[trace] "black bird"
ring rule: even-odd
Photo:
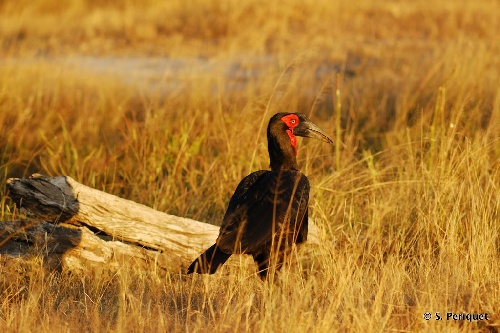
[[[262,170],[251,173],[240,182],[231,198],[220,229],[217,241],[189,266],[187,273],[206,273],[213,274],[233,254],[251,254],[258,265],[260,277],[266,279],[270,263],[275,263],[276,269],[282,265],[283,257],[293,244],[306,242],[308,230],[308,202],[310,186],[307,177],[299,171],[296,159],[297,151],[297,136],[320,139],[333,145],[333,141],[317,126],[301,113],[277,113],[270,119],[267,130],[268,146],[271,171]]]

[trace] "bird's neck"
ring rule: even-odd
[[[290,139],[287,134],[277,136],[270,133],[268,135],[268,148],[270,160],[270,166],[273,171],[286,170],[299,170],[298,165],[296,159],[296,152],[290,141]]]

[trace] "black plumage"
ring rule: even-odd
[[[188,267],[188,274],[195,272],[213,274],[233,254],[251,254],[258,265],[259,273],[262,279],[266,279],[270,263],[278,268],[282,265],[283,257],[293,244],[299,244],[307,241],[308,223],[308,203],[310,186],[307,177],[299,171],[296,159],[297,151],[296,136],[316,138],[333,144],[332,140],[317,126],[301,113],[278,113],[271,118],[267,129],[268,145],[271,171],[263,170],[254,172],[244,178],[237,187],[228,205],[216,243],[207,250]]]

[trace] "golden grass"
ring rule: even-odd
[[[139,272],[125,263],[119,272],[94,270],[80,274],[46,271],[40,258],[25,262],[0,258],[0,328],[1,332],[106,331],[147,332],[166,331],[213,332],[242,331],[262,332],[393,331],[498,331],[500,300],[500,110],[499,5],[498,1],[388,1],[384,2],[278,1],[148,1],[139,5],[134,1],[51,1],[3,1],[0,7],[0,134],[0,181],[37,172],[52,175],[68,174],[83,183],[151,206],[160,210],[217,224],[238,181],[250,171],[268,166],[264,126],[274,112],[287,110],[307,113],[338,142],[335,148],[303,139],[298,161],[312,184],[311,214],[323,232],[323,242],[268,284],[259,282],[251,265],[225,267],[215,276],[186,276],[180,273]],[[60,59],[80,54],[125,58],[131,55],[186,60],[189,65],[210,64],[209,71],[168,73],[150,85],[132,85],[124,76],[69,65]],[[426,312],[489,313],[489,322],[424,321],[422,315]],[[15,215],[14,207],[1,186],[0,216],[4,221]],[[176,89],[161,90],[174,81]]]

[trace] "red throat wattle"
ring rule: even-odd
[[[297,126],[299,123],[299,119],[297,115],[293,114],[289,114],[281,118],[281,119],[288,127],[287,131],[286,132],[290,139],[290,141],[294,149],[296,155],[298,154],[297,143],[297,139],[295,135],[293,133],[293,128]]]

